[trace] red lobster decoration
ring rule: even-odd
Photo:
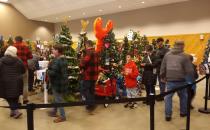
[[[94,21],[94,32],[97,39],[96,46],[96,52],[101,52],[101,51],[103,48],[103,43],[104,45],[103,40],[104,38],[108,33],[110,31],[113,29],[113,22],[110,20],[108,21],[105,28],[102,27],[103,23],[102,19],[103,18],[99,17]]]

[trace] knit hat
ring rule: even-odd
[[[8,55],[13,57],[17,57],[17,48],[13,46],[9,46],[6,50],[4,54],[4,55]]]

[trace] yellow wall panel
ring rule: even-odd
[[[206,33],[202,35],[204,35],[204,40],[200,40],[200,34],[193,34],[177,35],[161,36],[162,37],[165,39],[169,39],[171,47],[173,47],[174,42],[177,40],[184,40],[185,42],[185,52],[189,54],[195,54],[195,56],[197,59],[195,63],[196,64],[198,65],[199,64],[202,62],[203,58],[204,51],[209,38],[210,38],[210,33]],[[153,37],[148,37],[148,39],[150,42],[151,44],[152,39],[156,39],[160,36],[157,36]]]

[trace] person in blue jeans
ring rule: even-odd
[[[194,72],[193,79],[188,79],[191,80],[187,82],[190,82],[188,83],[195,82],[199,77],[197,70],[197,66],[193,63],[194,59],[192,55],[189,55],[190,60],[192,64]],[[195,99],[196,91],[196,87],[197,89],[196,84],[194,84],[191,89],[191,103],[190,108],[193,109],[194,109],[194,106],[192,104],[194,97]]]
[[[51,61],[48,67],[48,73],[50,86],[52,90],[54,99],[54,103],[62,103],[64,102],[63,95],[65,94],[68,87],[68,75],[67,71],[68,67],[67,61],[64,55],[63,54],[63,49],[62,45],[57,45],[59,44],[55,45],[54,44],[52,51],[55,58]],[[63,107],[59,107],[59,108],[55,108],[47,114],[52,117],[56,117],[57,118],[53,121],[56,123],[62,122],[67,120],[66,119],[65,112]],[[57,109],[58,109],[60,114],[58,117],[57,113]]]
[[[186,117],[187,109],[187,89],[183,89],[179,91],[177,91],[177,95],[178,94],[180,101],[180,116],[184,117],[185,115]],[[170,118],[172,114],[172,98],[174,94],[175,93],[171,93],[171,94],[165,96],[165,114],[167,119],[167,117]],[[171,81],[173,82],[167,82],[166,85],[166,91],[169,91],[177,88],[181,86],[186,85],[186,82],[185,81],[181,82],[177,81],[178,82],[174,81],[175,82]]]
[[[184,41],[176,41],[173,48],[166,54],[161,65],[161,68],[160,73],[162,82],[166,82],[166,90],[164,91],[169,91],[181,86],[185,85],[188,83],[193,83],[188,81],[192,81],[194,72],[193,67],[188,55],[184,53]],[[180,115],[181,117],[185,117],[187,114],[187,93],[186,89],[181,90],[177,91],[180,101]],[[172,112],[172,98],[174,94],[175,93],[171,93],[171,94],[165,96],[164,101],[165,99],[165,117],[166,121],[170,121],[171,120]]]
[[[157,40],[157,49],[154,51],[156,51],[155,60],[157,62],[156,65],[157,63],[156,67],[157,79],[159,83],[160,93],[161,95],[165,90],[165,82],[161,81],[160,71],[161,65],[162,62],[164,57],[167,53],[169,50],[169,49],[165,47],[163,43],[164,43],[164,39],[161,37],[160,36]],[[161,98],[159,99],[156,100],[158,101],[162,101],[165,99]]]

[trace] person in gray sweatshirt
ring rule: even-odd
[[[185,85],[190,82],[186,82],[188,81],[192,81],[193,80],[189,80],[193,78],[193,68],[189,58],[187,54],[184,53],[184,48],[185,46],[184,41],[183,41],[177,40],[179,41],[176,41],[173,48],[166,54],[161,65],[160,73],[162,82],[163,81],[166,82],[166,90],[164,91],[169,91],[181,86]],[[180,115],[181,117],[185,117],[187,114],[187,90],[185,89],[181,89],[183,90],[177,91],[177,92],[180,99]],[[165,96],[165,117],[166,121],[170,121],[171,120],[172,112],[172,98],[174,94],[175,93],[171,93],[171,94]]]

